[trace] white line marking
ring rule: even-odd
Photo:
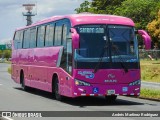
[[[6,117],[1,117],[6,119],[9,120],[15,120],[8,117],[4,116]]]

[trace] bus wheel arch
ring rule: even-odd
[[[59,81],[58,76],[55,72],[52,77],[52,94],[54,95],[55,99],[58,99],[56,100],[62,101],[62,97],[59,93]]]

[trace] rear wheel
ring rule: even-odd
[[[112,103],[116,101],[117,96],[115,95],[113,96],[105,96],[106,101],[110,103]]]
[[[63,98],[64,97],[59,94],[59,82],[57,76],[54,83],[54,95],[57,100],[62,101]]]
[[[29,87],[25,86],[24,73],[22,71],[20,77],[21,82],[21,86],[24,91],[27,91],[29,89],[27,88]]]

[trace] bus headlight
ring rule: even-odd
[[[75,79],[75,85],[80,86],[91,86],[90,83],[85,82],[80,80]]]
[[[128,86],[140,85],[141,84],[141,80],[137,80],[128,84],[130,85]]]

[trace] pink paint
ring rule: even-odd
[[[70,97],[87,96],[101,96],[108,95],[107,90],[114,90],[116,95],[139,95],[140,91],[140,85],[129,86],[130,83],[137,80],[140,80],[140,69],[129,69],[126,74],[122,68],[118,69],[101,69],[95,73],[93,78],[86,78],[87,75],[83,75],[83,72],[87,71],[93,73],[94,69],[72,69],[72,75],[68,73],[63,69],[59,65],[57,68],[57,63],[59,59],[60,49],[62,49],[62,46],[41,48],[21,49],[15,50],[13,45],[12,58],[12,78],[15,82],[20,83],[20,74],[23,70],[26,86],[32,87],[50,92],[52,92],[52,78],[54,74],[57,74],[59,82],[59,86],[60,94],[66,96]],[[43,20],[33,24],[33,25],[17,29],[18,30],[26,29],[35,26],[61,19],[68,18],[71,22],[71,26],[73,27],[77,25],[84,24],[112,24],[123,25],[134,26],[134,22],[131,19],[124,17],[109,15],[77,14],[79,15],[73,15],[53,17]],[[73,51],[79,48],[79,36],[74,28],[71,28],[71,32]],[[137,31],[142,35],[145,40],[145,45],[148,50],[150,46],[150,38],[143,30]],[[81,80],[90,83],[90,86],[79,86],[75,85],[75,79]],[[94,94],[93,89],[98,87],[98,92]],[[81,70],[82,74],[79,72]]]
[[[151,38],[146,31],[142,30],[138,30],[138,32],[142,37],[144,41],[146,51],[147,50],[151,49]]]
[[[29,26],[24,27],[16,29],[19,30],[23,29],[28,28],[42,24],[54,21],[62,19],[67,18],[71,21],[71,25],[74,26],[82,24],[114,24],[134,26],[135,25],[133,21],[130,19],[125,17],[112,15],[108,15],[94,14],[77,14],[73,15],[60,16],[50,17],[50,18],[40,21],[39,21]]]

